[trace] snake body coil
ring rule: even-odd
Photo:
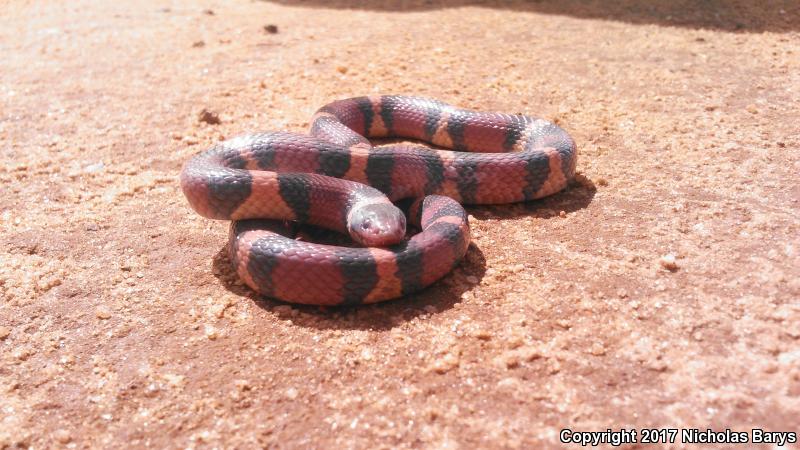
[[[577,154],[574,142],[564,130],[552,123],[526,116],[468,111],[426,98],[395,96],[343,99],[322,107],[313,118],[310,135],[279,132],[247,135],[221,142],[187,162],[181,174],[181,187],[193,209],[207,218],[232,220],[228,252],[236,272],[247,285],[261,294],[289,302],[326,305],[377,302],[416,292],[448,273],[465,254],[470,240],[467,215],[460,204],[495,204],[527,201],[559,192],[574,177]],[[366,247],[352,248],[311,243],[294,240],[284,220],[309,223],[344,233]],[[372,146],[367,138],[409,138],[424,141],[453,151],[410,145]],[[391,202],[406,199],[415,199],[408,209],[409,222],[422,231],[406,239],[406,215]]]

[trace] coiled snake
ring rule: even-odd
[[[250,287],[261,294],[289,302],[326,305],[376,302],[399,297],[422,289],[448,273],[465,254],[471,237],[466,213],[460,204],[496,204],[528,201],[559,192],[574,177],[577,155],[574,140],[562,129],[551,122],[526,116],[469,111],[427,98],[400,96],[377,96],[338,100],[319,109],[312,121],[310,135],[281,132],[245,135],[221,142],[188,161],[181,172],[181,186],[192,208],[206,218],[231,220],[229,254],[236,273]],[[286,220],[308,223],[344,233],[365,247],[341,247],[294,240]],[[416,145],[372,146],[367,138],[408,137],[451,150],[438,150]],[[420,232],[406,239],[406,217]],[[414,199],[404,212],[391,202],[403,199]]]

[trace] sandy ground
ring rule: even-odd
[[[800,431],[800,400],[800,4],[794,1],[626,2],[537,1],[528,3],[427,2],[280,2],[211,0],[196,2],[9,2],[0,14],[0,448],[204,447],[507,448],[556,445],[561,428],[589,431],[637,427]],[[475,238],[465,260],[450,276],[418,295],[382,305],[348,309],[299,308],[256,297],[232,276],[223,252],[228,224],[203,219],[188,208],[176,179],[182,163],[217,140],[254,130],[304,130],[314,110],[330,100],[373,93],[424,94],[468,108],[530,114],[553,120],[572,133],[580,148],[579,181],[566,192],[530,204],[470,209]],[[218,114],[222,122],[212,126],[197,119],[203,108]]]

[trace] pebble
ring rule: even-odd
[[[277,34],[278,32],[278,28],[276,25],[272,24],[269,24],[264,26],[264,29],[267,33],[272,34]]]
[[[0,340],[4,340],[9,336],[11,331],[8,327],[2,326],[0,326]]]
[[[201,40],[193,43],[192,46],[194,48],[200,48],[205,46],[205,42]]]
[[[33,349],[28,347],[18,347],[12,351],[12,357],[21,361],[25,361],[36,352]]]
[[[590,353],[595,356],[602,356],[606,354],[606,350],[604,346],[603,345],[599,343],[594,343],[590,349]]]
[[[470,275],[466,277],[466,281],[471,284],[476,284],[480,281],[479,280],[476,276]]]
[[[88,165],[84,167],[84,172],[89,173],[93,173],[98,172],[104,169],[104,164],[103,161]]]
[[[297,398],[299,394],[297,389],[292,387],[292,388],[287,389],[285,393],[286,397],[290,399],[290,400],[294,400]]]
[[[219,337],[219,333],[216,328],[211,325],[207,324],[204,329],[205,333],[205,336],[210,340],[215,340]]]
[[[500,388],[508,388],[517,389],[520,384],[519,380],[515,378],[511,377],[508,377],[501,380],[496,384]]]
[[[242,379],[234,381],[234,385],[236,386],[238,390],[243,392],[246,391],[250,391],[252,390],[252,386],[248,380],[245,380]]]
[[[213,316],[217,318],[221,318],[224,317],[224,312],[226,308],[226,305],[222,304],[215,304],[210,307],[209,310]]]
[[[175,387],[181,387],[185,380],[185,376],[176,374],[164,373],[162,377],[170,386]]]
[[[96,309],[95,313],[97,318],[104,320],[105,320],[110,318],[112,314],[110,308],[104,305],[99,305]]]
[[[340,73],[342,74],[346,74],[348,70],[349,69],[345,66],[337,66],[336,70]]]
[[[40,279],[36,283],[36,290],[41,293],[45,293],[55,287],[60,286],[62,282],[61,278],[57,277],[48,277]]]
[[[473,332],[473,336],[479,340],[488,341],[492,338],[492,334],[490,331],[483,329],[479,329]]]
[[[677,263],[675,255],[671,254],[665,254],[660,259],[660,263],[662,267],[668,270],[673,271],[677,270],[679,267]]]
[[[360,358],[364,361],[370,361],[374,359],[374,355],[372,351],[369,349],[364,348],[361,352]]]
[[[201,111],[198,116],[198,121],[214,125],[222,123],[219,116],[214,112],[208,110],[204,108]]]
[[[460,362],[458,357],[452,353],[448,353],[443,356],[432,363],[429,369],[439,374],[443,374],[459,366]]]
[[[185,136],[181,139],[183,143],[189,145],[194,145],[198,143],[199,141],[196,137],[192,136]]]
[[[69,431],[62,429],[58,429],[60,430],[56,430],[53,434],[54,439],[60,443],[65,444],[69,443],[72,439],[72,437]]]

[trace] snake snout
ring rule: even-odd
[[[405,235],[406,227],[406,219],[401,210],[391,204],[371,204],[357,208],[351,213],[348,226],[351,237],[357,242],[366,246],[387,246],[399,243]]]

